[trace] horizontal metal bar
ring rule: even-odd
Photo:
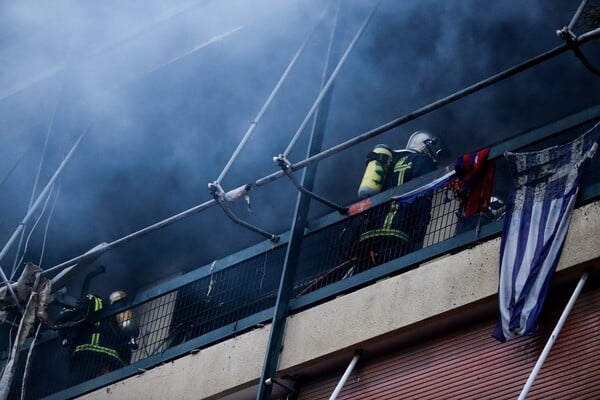
[[[431,245],[406,255],[331,284],[290,301],[290,311],[297,312],[324,302],[342,293],[355,290],[391,274],[395,274],[442,255],[477,242],[484,241],[501,233],[503,221],[498,221],[482,226],[478,237],[474,230],[462,233],[444,241]]]
[[[348,148],[384,133],[390,130],[456,101],[505,79],[515,75],[552,58],[568,50],[569,46],[564,44],[530,59],[522,63],[476,83],[452,94],[409,113],[333,147],[297,163],[291,166],[293,171],[303,168],[317,161],[321,160]],[[263,185],[280,178],[283,174],[282,170],[255,181],[257,186]]]
[[[600,118],[600,106],[595,106],[577,113],[567,116],[557,121],[532,130],[524,131],[517,136],[502,142],[492,147],[490,151],[490,159],[497,158],[503,155],[505,151],[514,150],[536,143],[555,134],[581,125]],[[134,305],[150,300],[185,285],[194,280],[204,278],[210,274],[211,262],[181,276],[140,293],[136,297]],[[289,231],[280,234],[280,240],[276,245],[268,240],[264,241],[216,261],[216,267],[212,267],[214,272],[226,269],[234,265],[264,253],[286,245],[289,239]],[[443,171],[436,171],[408,182],[387,192],[381,193],[371,198],[372,207],[382,204],[389,200],[391,196],[402,194],[414,189],[435,178]],[[341,221],[346,218],[335,211],[317,220],[309,223],[306,231],[307,235],[312,234],[333,224]],[[585,186],[582,192],[587,193]]]
[[[55,266],[44,271],[43,274],[48,274],[82,262],[106,252],[108,250],[124,244],[132,240],[160,229],[175,222],[202,211],[215,205],[216,201],[213,199],[168,218],[116,240],[104,245],[98,245],[95,249],[77,257],[71,259]]]
[[[579,112],[570,115],[542,126],[514,136],[513,137],[491,147],[489,157],[491,159],[497,158],[503,156],[505,152],[509,151],[514,152],[526,147],[540,142],[547,138],[578,127],[596,120],[600,118],[600,105],[596,105]]]

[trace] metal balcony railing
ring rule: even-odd
[[[140,327],[138,350],[127,351],[124,367],[97,377],[98,365],[88,365],[89,371],[79,371],[74,375],[69,369],[69,350],[63,347],[57,334],[51,331],[45,332],[33,352],[27,388],[27,398],[71,398],[134,375],[203,347],[207,347],[265,323],[272,317],[289,235],[285,233],[278,244],[266,241],[171,280],[139,294],[127,308],[107,310],[100,317],[100,323],[129,308]],[[378,254],[370,254],[368,246],[363,246],[361,236],[372,225],[386,217],[392,204],[389,197],[418,187],[443,173],[438,171],[371,198],[372,206],[366,211],[347,217],[332,213],[310,224],[303,241],[290,309],[294,312],[316,305],[342,293],[357,289],[385,276],[397,274],[444,253],[453,252],[501,233],[501,221],[491,214],[464,219],[457,216],[458,204],[446,188],[438,189],[402,211],[405,215],[402,228],[411,240],[382,243]],[[491,147],[490,157],[497,165],[494,195],[503,198],[508,178],[504,173],[502,154],[506,151],[525,151],[567,141],[581,133],[600,117],[600,105],[512,138]],[[600,161],[595,159],[584,180],[580,203],[600,197]],[[18,374],[22,374],[26,357],[22,356]]]

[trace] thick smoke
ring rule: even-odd
[[[155,1],[134,4],[63,2],[3,4],[0,9],[0,56],[3,60],[0,81],[0,234],[3,244],[25,214],[46,135],[50,136],[37,191],[46,183],[80,132],[93,120],[92,128],[75,154],[53,192],[58,195],[44,246],[43,266],[50,267],[79,254],[101,242],[109,242],[210,199],[207,184],[216,179],[303,39],[311,32],[322,12],[326,11],[305,52],[246,147],[222,182],[225,189],[232,189],[276,170],[270,158],[284,150],[318,93],[336,1]],[[516,1],[485,3],[474,1],[399,1],[384,0],[336,80],[324,141],[325,149],[561,44],[554,32],[569,22],[576,6],[572,2]],[[379,141],[401,148],[412,131],[426,128],[446,140],[452,154],[477,148],[597,103],[599,81],[569,52],[560,57],[320,163],[315,190],[344,205],[353,201],[364,163],[364,154]],[[109,271],[98,282],[131,289],[200,266],[264,239],[232,223],[216,207],[99,257]],[[239,216],[275,234],[290,227],[297,192],[288,181],[282,180],[252,190],[252,214],[240,203],[232,207]],[[342,1],[333,52],[335,64],[375,1]],[[46,221],[53,199],[31,238],[25,259],[39,261]],[[291,161],[304,159],[307,131],[290,156]],[[593,61],[599,45],[592,43],[583,47]],[[1,263],[5,271],[12,268],[13,253]],[[313,207],[312,217],[328,212],[321,206]]]

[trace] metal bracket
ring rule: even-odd
[[[566,26],[561,29],[556,31],[557,36],[565,42],[574,53],[575,55],[582,63],[588,70],[597,75],[600,75],[600,70],[593,66],[587,59],[579,47],[578,39],[576,35],[571,31],[570,27]]]
[[[245,227],[250,230],[263,236],[275,243],[279,242],[279,236],[272,234],[245,221],[236,216],[229,208],[226,203],[234,201],[242,197],[246,197],[249,206],[249,201],[248,194],[252,187],[248,184],[239,187],[228,192],[224,192],[220,184],[216,181],[208,184],[209,190],[214,199],[227,216],[235,223]]]
[[[287,176],[297,189],[302,193],[319,202],[336,210],[342,215],[348,215],[349,207],[341,206],[314,193],[308,190],[302,186],[293,173],[291,163],[287,160],[283,154],[273,157],[273,162],[281,168],[283,173]]]
[[[285,389],[290,393],[297,394],[297,390],[289,385],[278,380],[274,378],[267,378],[264,382],[265,385],[268,386],[276,385],[281,387]]]

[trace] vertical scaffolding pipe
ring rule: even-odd
[[[329,398],[329,400],[336,400],[338,396],[346,382],[353,370],[362,354],[362,350],[357,350],[354,355],[351,361],[337,385],[332,394]]]
[[[267,380],[275,377],[279,358],[285,325],[289,309],[289,303],[292,295],[293,285],[300,254],[311,198],[299,191],[297,198],[296,206],[285,257],[270,332],[257,395],[257,400],[270,400],[272,393],[272,385],[266,385]],[[307,155],[316,154],[321,150],[324,130],[328,112],[329,99],[321,108],[316,115],[308,147]],[[302,172],[301,185],[309,190],[313,189],[316,172],[316,164],[311,168],[307,168]],[[331,35],[324,68],[324,75],[329,69],[329,59],[337,25],[340,3],[338,1],[338,11]]]
[[[565,322],[587,279],[590,273],[586,271],[581,277],[564,310],[559,319],[533,369],[523,389],[518,398],[520,400],[525,400],[531,387],[543,365]]]

